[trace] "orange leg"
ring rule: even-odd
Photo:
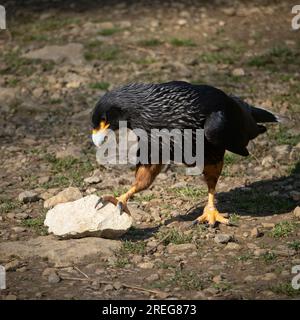
[[[214,226],[216,222],[225,224],[229,224],[229,220],[223,217],[218,211],[215,206],[215,188],[223,167],[223,161],[213,165],[205,165],[203,173],[208,187],[208,202],[204,209],[203,214],[199,217],[193,222],[195,224],[204,222],[208,222],[208,224]]]
[[[111,202],[116,205],[120,211],[124,211],[130,215],[127,205],[127,201],[136,193],[146,189],[151,185],[157,175],[158,175],[162,168],[162,164],[150,164],[148,165],[137,165],[136,170],[135,178],[135,182],[132,186],[127,192],[116,198],[112,196],[104,196],[99,200]],[[98,202],[96,206],[97,208]]]

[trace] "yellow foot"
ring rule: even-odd
[[[127,202],[122,197],[115,198],[114,196],[108,195],[103,195],[105,196],[101,196],[99,200],[97,202],[95,206],[96,209],[100,203],[105,202],[109,202],[113,204],[117,207],[121,214],[122,211],[126,212],[127,214],[131,215],[131,214],[127,206]]]
[[[211,207],[207,206],[204,209],[203,214],[194,221],[193,224],[196,224],[206,222],[211,226],[214,226],[216,223],[217,222],[229,225],[229,219],[224,218],[218,211],[215,207]]]

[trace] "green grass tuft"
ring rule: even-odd
[[[34,231],[40,235],[46,235],[47,233],[47,229],[44,225],[45,215],[41,215],[41,216],[35,218],[31,218],[23,220],[22,223],[23,226],[33,229]]]
[[[153,39],[149,39],[138,41],[138,44],[142,46],[148,47],[152,47],[161,45],[163,42],[161,40],[154,38]]]
[[[193,40],[189,39],[182,39],[176,38],[172,38],[170,41],[171,45],[179,47],[195,47],[196,45],[196,44]]]
[[[212,52],[208,53],[203,53],[200,57],[201,61],[212,64],[233,64],[236,62],[236,58],[232,54],[221,52]]]
[[[203,188],[199,188],[186,186],[186,187],[171,188],[170,191],[174,193],[179,196],[184,197],[191,199],[196,200],[202,197],[207,195],[207,190]]]
[[[5,197],[1,197],[0,200],[0,213],[7,213],[13,211],[15,209],[20,207],[21,205],[21,203],[19,201]]]
[[[287,237],[293,232],[295,227],[293,223],[288,221],[284,221],[275,225],[275,227],[271,230],[270,235],[271,237],[276,238],[280,238]]]
[[[288,244],[288,247],[296,251],[300,251],[300,240],[295,240],[291,242]]]
[[[121,29],[119,28],[106,28],[108,29],[104,29],[98,32],[99,35],[106,36],[110,36],[115,34],[121,31]]]
[[[276,259],[277,255],[273,252],[268,251],[261,256],[261,257],[264,262],[268,264],[270,264]]]
[[[164,245],[168,245],[169,243],[178,244],[190,243],[192,240],[193,235],[191,234],[184,234],[183,232],[173,228],[171,229],[166,229],[159,231],[156,235],[156,236],[159,240],[166,239],[163,241]]]
[[[277,69],[279,65],[285,66],[287,64],[297,64],[300,60],[300,55],[289,48],[284,46],[275,46],[262,54],[250,58],[247,63],[248,66],[254,66],[259,68],[264,67],[269,68],[273,68]]]
[[[130,253],[134,254],[138,254],[141,255],[145,253],[146,245],[146,243],[142,241],[132,242],[134,241],[125,240],[121,249],[121,253],[126,254]]]
[[[47,154],[44,158],[51,166],[51,171],[52,173],[51,180],[43,185],[41,186],[44,188],[60,187],[64,187],[74,185],[79,187],[83,185],[83,179],[93,170],[93,166],[87,157],[83,159],[79,159],[71,157],[61,158],[63,159],[57,159],[54,155]]]
[[[283,295],[287,296],[292,297],[300,296],[300,289],[297,290],[292,287],[291,283],[282,283],[275,286],[273,286],[270,288],[274,293]]]
[[[152,288],[164,288],[168,286],[179,287],[183,290],[202,290],[203,288],[203,284],[201,279],[197,273],[190,271],[180,270],[176,270],[174,274],[168,279],[164,281],[162,281],[156,282],[151,285]]]
[[[96,82],[94,83],[90,83],[89,86],[91,89],[103,90],[107,90],[109,88],[110,84],[107,82]]]
[[[300,142],[300,135],[293,135],[289,133],[286,129],[280,126],[277,130],[274,130],[268,133],[268,135],[270,138],[275,140],[277,145],[278,144],[290,145],[294,146]]]
[[[100,41],[95,40],[97,41],[92,41],[86,44],[85,47],[86,49],[84,55],[86,60],[90,61],[97,60],[110,61],[118,59],[120,56],[121,51],[118,46],[104,44]]]

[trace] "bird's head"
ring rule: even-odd
[[[94,144],[99,148],[106,138],[109,129],[115,131],[119,129],[119,121],[126,121],[127,119],[126,113],[118,103],[111,98],[109,94],[106,94],[98,101],[92,113],[91,121],[92,123],[92,139]]]

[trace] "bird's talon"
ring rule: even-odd
[[[122,213],[124,205],[122,205],[124,204],[120,201],[119,200],[116,206],[117,209],[120,215]]]
[[[208,206],[204,208],[204,210],[203,214],[199,217],[197,219],[198,222],[201,223],[207,222],[209,227],[212,228],[216,227],[217,223],[221,223],[227,225],[229,224],[229,220],[225,218],[220,214],[216,208],[212,208]]]
[[[94,208],[98,210],[103,207],[103,199],[104,198],[100,197],[97,202]],[[101,204],[102,205],[98,208],[97,209],[98,205],[100,205]]]

